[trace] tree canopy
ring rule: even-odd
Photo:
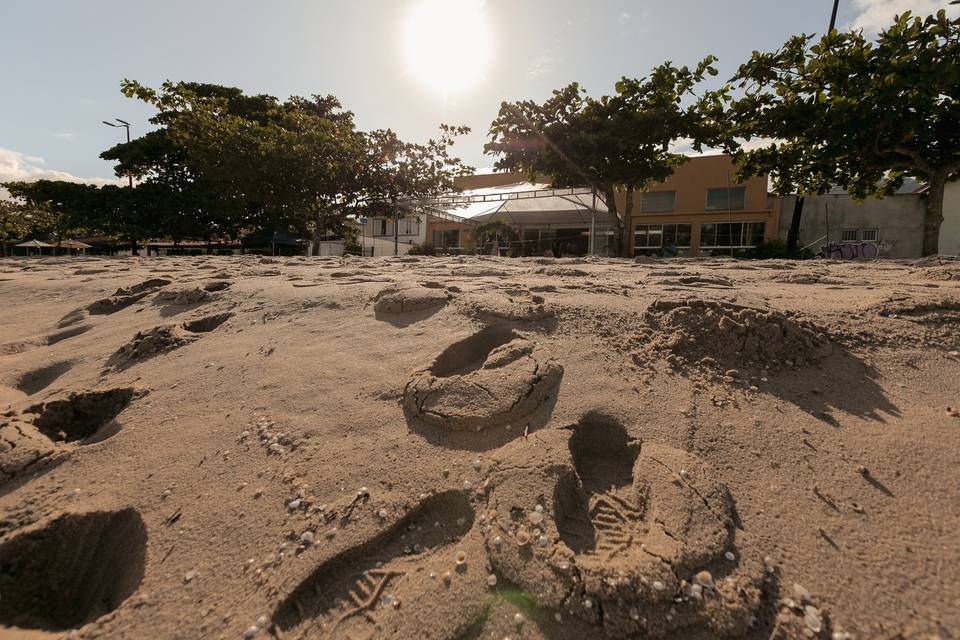
[[[629,249],[626,239],[632,213],[635,192],[669,177],[687,158],[670,150],[679,139],[689,139],[698,150],[704,142],[712,140],[716,132],[701,111],[695,90],[707,75],[716,75],[715,58],[709,55],[696,68],[678,67],[669,62],[654,68],[648,77],[640,79],[622,78],[616,85],[614,95],[591,99],[577,82],[555,91],[549,99],[541,103],[529,100],[502,104],[498,115],[491,125],[485,150],[498,158],[496,168],[524,173],[533,178],[546,175],[556,187],[588,186],[596,189],[606,202],[615,230],[615,241],[619,255],[626,255]],[[619,212],[616,195],[618,189],[626,193],[625,209]]]
[[[775,52],[755,52],[722,92],[721,101],[734,137],[772,139],[770,143],[752,150],[737,149],[741,176],[771,174],[776,193],[820,194],[840,185],[857,198],[891,195],[909,175],[929,184],[923,246],[924,255],[937,253],[945,183],[957,179],[960,168],[960,19],[949,20],[943,10],[936,15],[920,18],[906,12],[872,42],[859,32],[842,33],[835,30],[818,40],[808,35],[794,36]]]
[[[259,228],[287,228],[303,234],[312,233],[316,243],[326,233],[344,233],[346,217],[352,214],[391,213],[397,200],[435,195],[452,189],[454,178],[472,171],[450,152],[455,139],[470,129],[443,125],[438,136],[423,143],[404,142],[393,130],[360,131],[352,116],[334,96],[291,97],[284,102],[270,95],[246,95],[239,89],[210,84],[166,82],[157,90],[126,79],[121,85],[124,94],[152,105],[157,111],[150,121],[157,129],[104,151],[100,157],[116,162],[117,176],[134,176],[138,182],[134,188],[96,187],[65,182],[12,183],[8,187],[15,198],[34,207],[44,205],[64,214],[74,227],[114,234],[132,240],[157,236],[179,239],[235,238],[244,230]]]

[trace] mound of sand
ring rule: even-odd
[[[404,392],[404,408],[410,418],[455,431],[478,431],[515,422],[529,415],[556,394],[564,370],[560,365],[537,350],[535,343],[521,337],[508,327],[493,325],[449,347],[439,355],[429,368],[414,373]]]
[[[691,299],[675,301],[657,301],[650,305],[644,316],[646,328],[641,330],[639,339],[643,344],[634,354],[634,359],[639,365],[655,357],[665,357],[674,365],[690,365],[697,363],[708,368],[728,370],[751,366],[759,366],[772,371],[785,364],[802,365],[820,360],[832,352],[833,344],[824,330],[793,315],[721,302]]]
[[[119,348],[107,361],[107,367],[118,370],[123,370],[143,361],[178,348],[194,341],[197,337],[189,334],[174,325],[159,326],[146,331],[138,332],[133,339]]]
[[[420,286],[410,287],[391,285],[382,290],[374,297],[374,311],[379,314],[399,314],[420,311],[446,305],[450,295],[444,290]]]

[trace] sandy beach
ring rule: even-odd
[[[241,257],[6,259],[0,267],[0,638],[550,638],[951,638],[960,634],[960,261],[939,258],[861,263],[693,259],[275,258]]]

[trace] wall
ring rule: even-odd
[[[960,255],[960,180],[947,184],[944,202],[944,220],[941,226],[940,233],[939,253],[945,255]]]
[[[377,220],[383,220],[384,218],[369,217],[365,225],[360,227],[357,242],[368,246],[374,246],[375,256],[381,256],[394,255],[393,219],[386,219],[387,225],[387,235],[374,235],[374,226]],[[397,251],[399,255],[405,255],[413,244],[423,244],[429,236],[427,234],[427,220],[425,215],[407,217],[420,219],[416,235],[408,235],[402,234],[398,236],[398,244]],[[405,226],[401,226],[402,231]]]
[[[799,242],[801,247],[813,244],[810,249],[815,252],[829,242],[840,242],[842,229],[869,228],[879,229],[880,256],[895,258],[916,258],[922,255],[923,224],[925,207],[923,199],[919,194],[900,194],[881,199],[871,198],[859,204],[847,195],[826,195],[806,198],[802,215]],[[795,197],[787,196],[782,199],[779,227],[781,239],[785,240],[791,223]]]
[[[765,176],[749,178],[745,183],[737,183],[734,178],[736,169],[729,155],[695,156],[677,168],[672,176],[662,183],[650,187],[648,191],[676,191],[675,213],[701,213],[706,211],[707,188],[721,188],[729,186],[746,186],[745,212],[758,211],[769,212],[767,194],[767,180]],[[625,206],[625,194],[619,192],[617,196],[618,210],[622,211]],[[635,202],[634,215],[639,214],[639,197]]]
[[[469,190],[495,187],[518,183],[527,181],[526,177],[518,173],[490,173],[457,177],[454,180],[454,184],[458,189]]]

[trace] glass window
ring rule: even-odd
[[[700,247],[712,246],[716,246],[717,225],[714,223],[706,223],[701,225]]]
[[[652,192],[646,192],[641,194],[641,213],[671,212],[675,210],[676,191],[654,191]]]
[[[732,187],[728,188],[711,188],[707,190],[706,210],[713,211],[744,210],[745,206],[745,187]]]
[[[847,229],[842,231],[841,236],[841,242],[858,242],[858,229]]]
[[[692,224],[664,224],[662,225],[636,225],[634,233],[635,238],[634,245],[635,249],[640,250],[651,248],[656,249],[672,245],[681,248],[689,248],[692,234]]]
[[[705,223],[701,225],[700,248],[752,248],[763,242],[765,231],[765,222],[735,222],[733,223]]]
[[[460,231],[456,229],[450,230],[435,230],[433,234],[433,244],[435,248],[445,249],[452,248],[459,248],[460,242]]]
[[[392,221],[386,218],[375,218],[373,221],[373,236],[392,236]]]
[[[865,242],[877,242],[879,239],[879,229],[862,229],[861,232],[861,240]]]

